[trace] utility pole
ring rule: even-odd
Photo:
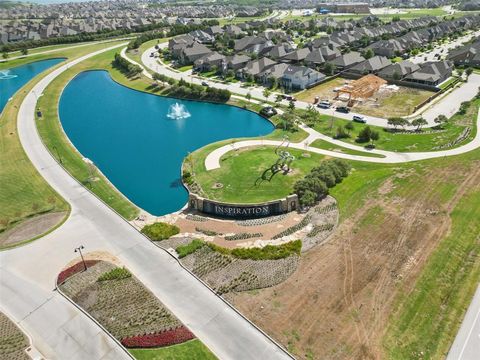
[[[83,256],[82,251],[85,248],[83,247],[85,246],[81,245],[73,250],[75,251],[73,252],[78,253],[76,252],[80,253],[81,258],[84,266],[84,271],[88,270],[87,269],[87,266]]]

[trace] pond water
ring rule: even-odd
[[[59,63],[65,59],[63,58],[57,58],[53,59],[50,59],[38,61],[7,69],[0,70],[0,112],[1,112],[11,97],[24,85],[37,75],[49,68]]]
[[[125,196],[138,206],[155,215],[163,215],[180,209],[185,205],[188,195],[181,183],[181,164],[186,154],[210,143],[230,138],[260,136],[270,133],[274,128],[271,123],[255,113],[227,105],[181,100],[152,95],[127,88],[113,81],[107,71],[87,71],[78,75],[67,85],[60,99],[59,114],[62,125],[68,137],[83,156],[91,160]]]

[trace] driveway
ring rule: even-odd
[[[175,258],[149,241],[128,223],[69,175],[53,158],[43,144],[36,129],[34,115],[37,94],[41,94],[49,83],[69,67],[90,57],[113,48],[111,47],[87,55],[62,66],[44,77],[26,96],[20,107],[17,120],[20,140],[33,165],[52,187],[71,204],[72,210],[69,219],[59,228],[48,235],[28,245],[0,253],[0,302],[2,310],[23,327],[32,338],[34,346],[48,359],[122,359],[128,356],[83,313],[59,295],[54,289],[56,276],[66,264],[76,258],[73,249],[81,244],[85,246],[85,252],[104,251],[116,256],[156,296],[207,346],[221,359],[287,359],[291,357],[263,333],[181,266]]]

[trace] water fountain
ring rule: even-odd
[[[176,120],[185,119],[191,116],[191,115],[183,104],[175,103],[170,106],[169,109],[167,116],[168,118]]]
[[[15,78],[18,76],[13,74],[12,73],[11,75],[10,70],[0,70],[0,80],[6,80],[10,79]]]

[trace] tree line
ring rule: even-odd
[[[316,202],[328,195],[330,189],[347,177],[351,168],[347,162],[339,159],[335,159],[333,160],[328,160],[323,162],[317,167],[312,168],[309,174],[306,175],[303,179],[299,180],[295,183],[293,188],[295,193],[298,195],[301,206],[312,206],[316,204]]]
[[[154,79],[160,81],[169,83],[170,87],[166,89],[165,94],[174,97],[196,100],[200,100],[224,103],[228,101],[231,96],[231,92],[229,90],[214,88],[216,87],[207,87],[195,84],[189,83],[182,79],[177,81],[161,74],[154,74]]]
[[[113,60],[112,65],[119,70],[128,76],[134,76],[139,74],[142,72],[142,68],[139,66],[131,63],[120,55],[119,53],[116,53]]]

